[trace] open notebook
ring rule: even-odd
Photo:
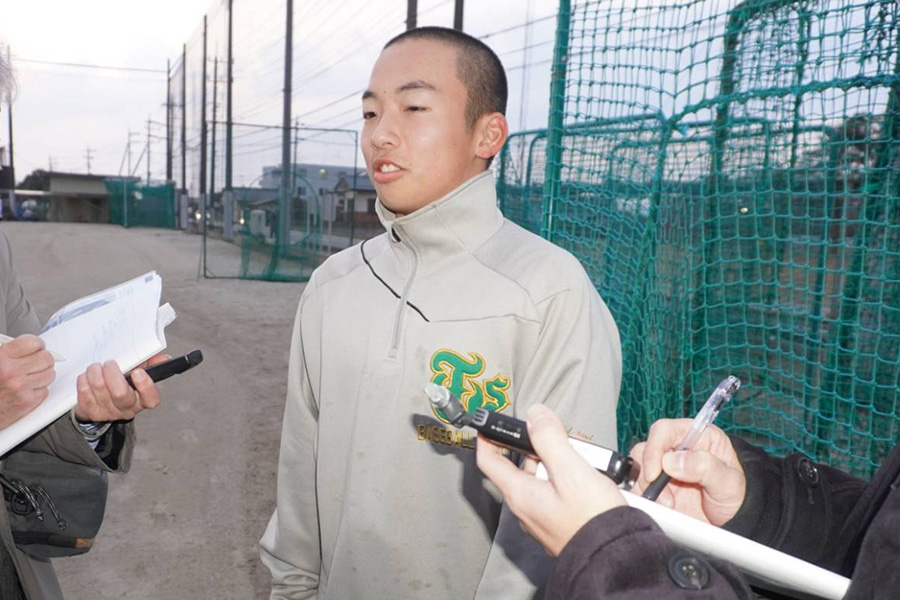
[[[129,281],[72,302],[55,313],[47,322],[40,335],[48,348],[66,359],[55,364],[56,378],[50,387],[50,396],[33,411],[0,431],[0,454],[5,453],[73,408],[77,402],[76,378],[92,363],[115,360],[125,373],[166,348],[164,328],[176,318],[175,312],[169,304],[159,306],[163,280],[153,271]]]

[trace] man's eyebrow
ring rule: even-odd
[[[408,82],[401,85],[395,89],[395,93],[399,94],[407,91],[418,90],[422,90],[439,91],[437,87],[423,80],[415,80]],[[362,100],[364,101],[371,98],[376,98],[377,94],[371,90],[365,90],[362,95]]]
[[[413,90],[425,90],[438,91],[438,89],[433,85],[423,80],[415,80],[406,83],[396,88],[395,93],[401,93]]]

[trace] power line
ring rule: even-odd
[[[503,29],[492,32],[478,37],[478,39],[483,40],[501,34],[506,33],[544,21],[551,19],[555,19],[558,15],[555,14],[549,15],[535,19],[529,20],[523,23]]]
[[[500,57],[509,55],[514,54],[521,53],[528,50],[552,44],[556,41],[552,39],[541,42],[539,42],[524,46],[496,54]]]
[[[356,123],[361,120],[361,109],[357,106],[326,118],[316,122],[310,125],[310,127],[321,126],[322,124],[348,114],[352,112],[357,112],[358,116],[350,123]],[[340,130],[340,126],[335,128]]]
[[[263,31],[269,33],[277,28],[282,32],[284,29],[284,18],[279,19],[276,17],[282,17],[284,10],[280,5],[275,4],[268,14],[263,17],[259,21],[269,26],[265,29],[258,26],[246,29],[237,35],[233,41],[234,46],[238,47],[248,40],[255,39],[267,39],[269,35],[263,36],[258,34]],[[261,16],[257,15],[258,19]]]
[[[448,4],[454,0],[444,0],[424,10],[418,11],[417,17],[419,18],[428,14],[434,11],[439,8]]]
[[[526,63],[524,64],[506,68],[507,72],[516,70],[525,69],[535,66],[552,63],[552,59],[545,60]]]
[[[123,67],[83,63],[77,63],[54,61],[33,59],[16,57],[14,61],[19,62],[41,64],[77,68],[84,68],[121,71],[140,72],[165,74],[168,72],[163,69],[154,69],[134,67]]]
[[[354,44],[342,46],[339,51],[320,57],[311,65],[302,72],[298,71],[293,79],[295,85],[307,83],[342,63],[345,59],[357,53],[359,49],[371,43],[370,38],[377,27],[375,33],[379,38],[388,30],[401,27],[404,22],[391,20],[395,15],[386,12],[378,19],[367,24],[365,31],[358,29],[353,32]],[[336,60],[331,59],[340,53],[340,55]],[[362,12],[356,16],[362,16]],[[384,27],[385,23],[389,26]]]
[[[346,57],[352,54],[358,49],[358,45],[320,70],[312,74],[296,78],[294,83],[308,83],[343,62]],[[529,27],[534,24],[556,18],[555,14],[533,19],[528,19],[520,24],[483,35],[478,39],[485,39],[525,27]],[[518,70],[547,63],[553,61],[530,62],[526,60],[524,64],[507,69],[507,71]],[[523,47],[505,54],[509,54],[552,43],[552,40],[533,44],[527,44]],[[349,98],[356,93],[352,93],[339,100],[319,107],[300,116],[305,116]],[[348,110],[315,123],[320,124],[352,112]],[[430,8],[427,12],[435,9],[443,4],[447,4],[450,0],[447,0]],[[326,61],[318,61],[321,63]]]
[[[335,105],[346,100],[360,95],[364,91],[363,87],[339,99],[304,113],[296,116],[297,120],[324,109]]]

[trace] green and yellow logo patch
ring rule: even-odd
[[[458,398],[469,413],[474,413],[479,407],[494,412],[503,411],[511,404],[507,392],[511,380],[498,374],[482,382],[476,380],[485,372],[486,360],[479,353],[469,352],[467,358],[451,350],[441,349],[434,353],[430,362],[430,367],[433,374],[431,382],[447,388]],[[450,424],[441,411],[432,407],[434,414],[440,421]]]

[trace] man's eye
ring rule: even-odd
[[[407,113],[408,112],[423,112],[427,110],[427,107],[421,106],[410,106],[406,108]]]
[[[371,111],[364,111],[362,116],[364,120],[368,120],[373,118],[376,116],[375,112]]]

